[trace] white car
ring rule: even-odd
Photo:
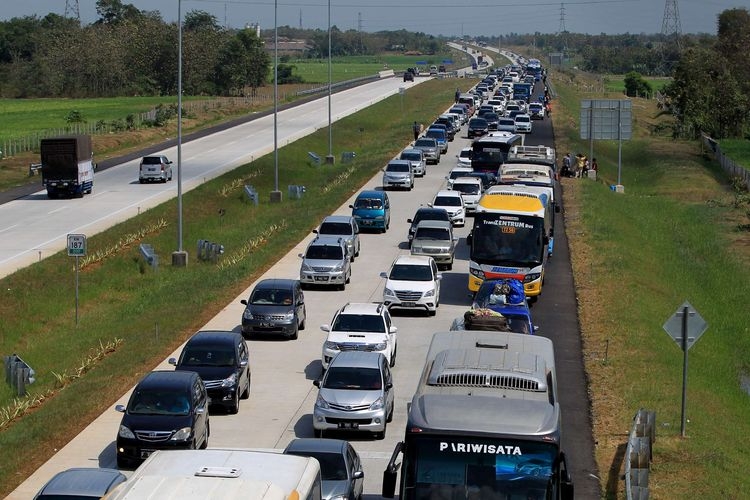
[[[380,276],[386,279],[383,292],[383,302],[389,309],[393,308],[420,309],[426,310],[430,316],[435,315],[439,303],[440,283],[442,276],[439,272],[435,261],[431,256],[400,255],[393,263],[389,272],[382,272]]]
[[[466,147],[462,148],[458,155],[456,155],[457,160],[456,167],[471,168],[471,161],[472,147]]]
[[[515,117],[515,124],[517,133],[532,133],[532,124],[531,117],[527,114],[520,114]]]
[[[442,190],[437,193],[432,202],[429,206],[435,208],[444,208],[448,213],[452,223],[455,226],[465,226],[465,210],[463,198],[459,192],[451,190]]]
[[[348,303],[336,312],[330,325],[328,324],[321,325],[320,329],[328,334],[322,349],[322,368],[326,370],[334,356],[342,351],[353,350],[379,352],[385,356],[391,366],[395,365],[397,349],[397,328],[392,324],[391,317],[386,306],[378,303]]]
[[[466,212],[475,212],[483,192],[482,180],[477,177],[458,177],[453,182],[451,189],[460,193],[463,199]]]

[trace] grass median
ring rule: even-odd
[[[330,214],[411,140],[413,121],[429,123],[452,102],[457,81],[433,79],[333,124],[335,166],[309,164],[307,151],[327,152],[328,132],[326,128],[279,150],[279,176],[284,202],[271,205],[268,195],[274,186],[274,157],[269,155],[221,176],[183,195],[184,243],[191,257],[187,268],[174,268],[168,265],[177,240],[176,201],[172,200],[88,239],[88,260],[81,260],[79,322],[75,322],[74,259],[62,252],[0,280],[1,353],[16,353],[36,370],[37,380],[30,388],[30,396],[15,403],[9,387],[0,388],[0,495],[6,495],[96,416],[110,408],[117,398],[224,307],[313,229],[325,215]],[[225,245],[225,254],[215,263],[196,261],[195,250],[198,239],[207,239]],[[139,243],[152,244],[162,263],[156,271],[150,268],[139,254]],[[242,186],[252,184],[261,195],[258,207],[248,201]],[[286,185],[306,185],[302,199],[288,199]],[[356,151],[354,162],[344,164],[338,160],[343,151]],[[20,415],[14,417],[12,408],[19,408]]]

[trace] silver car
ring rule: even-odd
[[[152,156],[146,156],[142,158],[139,167],[139,182],[142,183],[155,181],[164,183],[172,180],[172,162],[166,156],[160,155],[156,155]]]
[[[423,220],[417,224],[416,231],[411,243],[411,255],[423,255],[432,257],[438,266],[451,270],[453,265],[456,245],[458,238],[454,236],[451,222],[438,220]]]
[[[384,190],[390,188],[402,188],[410,190],[414,187],[414,171],[411,162],[408,160],[391,160],[383,170],[383,174],[382,185]]]
[[[331,362],[322,379],[314,381],[314,385],[320,389],[313,410],[313,424],[315,436],[321,438],[326,431],[349,431],[374,433],[376,439],[383,439],[386,433],[387,423],[393,419],[394,399],[393,381],[388,361],[382,353],[355,351],[341,351]]]
[[[319,236],[308,245],[305,254],[298,254],[302,261],[300,272],[300,284],[305,285],[312,285],[335,286],[341,290],[344,290],[351,277],[351,264],[346,244],[341,238]]]
[[[422,150],[424,154],[426,163],[438,164],[441,156],[441,150],[436,139],[429,137],[421,137],[414,142],[413,147]]]
[[[402,160],[406,160],[411,162],[414,175],[422,177],[426,174],[427,170],[426,162],[423,151],[421,149],[409,148],[402,151],[399,157]]]
[[[360,246],[359,227],[354,217],[350,215],[332,215],[324,218],[318,229],[313,230],[314,233],[325,236],[334,236],[342,238],[345,242],[352,262],[360,254]]]

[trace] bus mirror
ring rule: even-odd
[[[383,473],[382,488],[381,495],[385,498],[394,498],[395,493],[395,489],[397,477],[397,471],[395,470],[386,469]]]
[[[472,242],[472,235],[470,232],[466,237],[466,241],[467,245],[471,246]]]

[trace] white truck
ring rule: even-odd
[[[239,449],[209,449],[205,450],[157,450],[124,482],[105,496],[106,500],[166,500],[170,499],[189,500],[321,500],[321,475],[319,462],[313,458],[270,452]]]

